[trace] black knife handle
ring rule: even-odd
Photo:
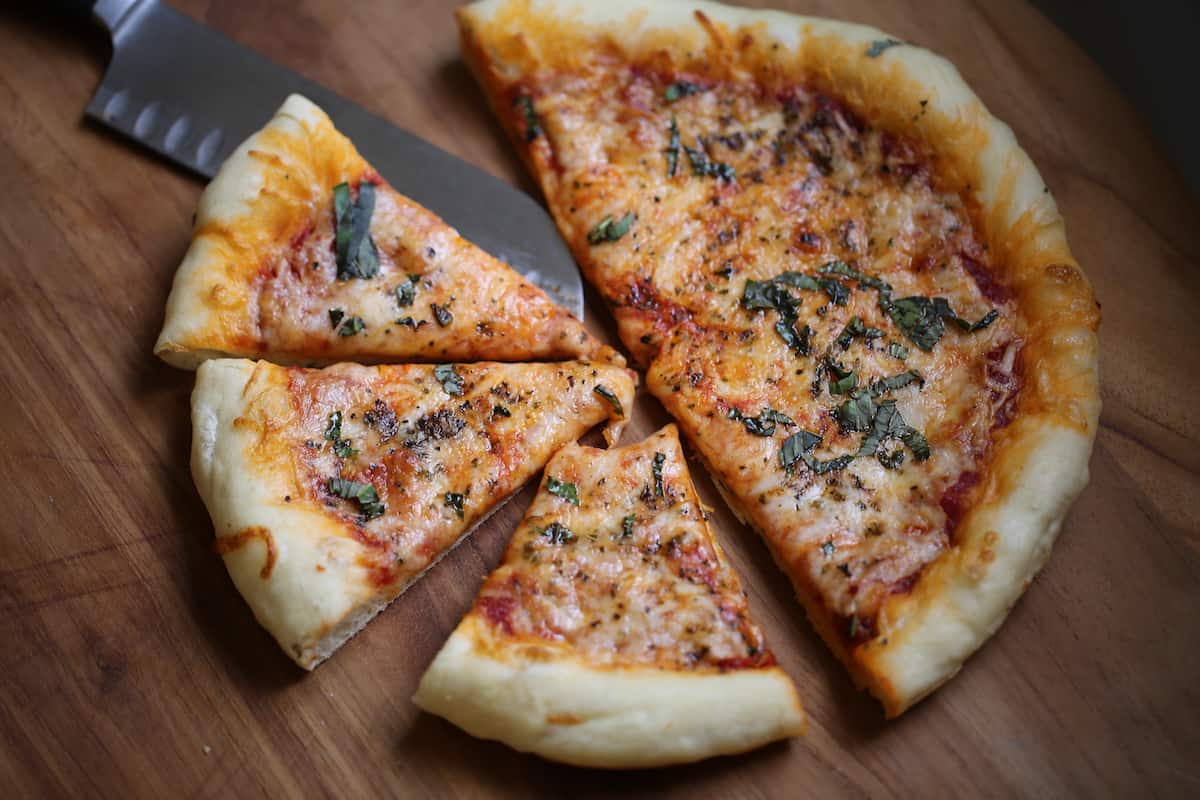
[[[97,0],[53,0],[51,5],[60,12],[66,14],[70,14],[77,17],[83,17],[90,18]]]

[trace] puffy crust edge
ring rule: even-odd
[[[492,63],[492,52],[513,19],[528,15],[568,18],[580,37],[600,38],[632,57],[671,47],[684,59],[688,50],[709,45],[715,35],[729,49],[743,31],[781,45],[777,68],[839,96],[867,121],[926,140],[942,158],[939,176],[976,205],[975,218],[992,252],[1001,279],[1014,293],[1022,315],[1024,381],[1014,424],[998,432],[977,504],[955,531],[955,548],[930,567],[911,595],[895,597],[883,610],[880,638],[851,652],[819,617],[819,600],[801,595],[821,633],[858,681],[881,700],[889,717],[898,715],[949,679],[998,627],[1044,563],[1071,503],[1087,482],[1087,466],[1099,419],[1098,339],[1099,311],[1089,282],[1069,250],[1063,221],[1042,177],[1007,125],[993,117],[948,60],[914,45],[892,46],[873,59],[865,55],[872,42],[894,38],[875,28],[772,11],[737,8],[703,0],[603,0],[482,0],[459,10],[465,52],[492,97],[507,84],[504,66]],[[550,196],[554,187],[543,177],[543,187]],[[729,504],[746,520],[736,501]]]
[[[650,767],[694,761],[717,755],[745,752],[774,740],[803,733],[806,722],[791,680],[778,668],[712,673],[691,673],[652,669],[596,669],[577,659],[551,654],[532,655],[518,645],[504,651],[475,645],[483,632],[475,614],[469,614],[451,635],[422,678],[413,700],[419,707],[443,717],[477,737],[498,740],[518,750],[579,766],[611,768]]]

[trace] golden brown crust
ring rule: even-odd
[[[947,680],[1000,623],[1045,559],[1066,509],[1085,481],[1098,414],[1096,329],[1100,318],[1089,284],[1071,255],[1054,201],[1009,129],[990,115],[950,64],[935,55],[862,26],[698,2],[574,2],[550,0],[487,0],[459,11],[465,53],[508,132],[540,181],[562,229],[591,279],[614,307],[623,339],[639,363],[653,363],[647,385],[674,413],[725,486],[734,508],[766,537],[821,633],[862,683],[896,715]],[[961,209],[952,212],[974,227],[983,280],[974,296],[990,296],[986,283],[1000,287],[1004,327],[990,330],[1013,403],[972,417],[971,431],[983,426],[987,447],[961,449],[962,463],[944,474],[959,477],[935,488],[950,508],[947,542],[901,591],[879,605],[869,637],[848,637],[814,582],[801,574],[788,514],[762,506],[759,489],[726,474],[737,459],[703,438],[709,419],[688,407],[686,364],[699,365],[696,393],[708,395],[710,412],[721,407],[706,378],[711,378],[717,345],[691,361],[672,353],[726,326],[730,316],[714,321],[713,310],[734,307],[702,286],[666,293],[659,273],[626,274],[647,240],[632,232],[624,241],[597,246],[586,241],[599,207],[625,208],[631,177],[589,131],[570,127],[570,105],[588,104],[596,128],[621,124],[635,131],[643,115],[652,120],[643,144],[648,157],[661,164],[664,139],[660,100],[641,104],[631,90],[589,97],[585,80],[568,95],[560,87],[578,72],[632,64],[666,84],[678,78],[736,87],[758,86],[767,98],[793,85],[841,104],[865,126],[903,137],[925,152],[928,187]],[[526,142],[526,123],[510,104],[522,94],[536,99],[545,135]],[[698,192],[690,182],[682,204],[724,203],[728,190]],[[971,289],[938,277],[934,288],[949,293],[956,307],[971,300]],[[972,392],[985,385],[982,353],[966,352],[961,363],[979,365]],[[658,212],[637,207],[637,230],[644,232]],[[590,186],[579,165],[593,164],[596,186]],[[915,398],[904,408],[906,420],[923,409]]]

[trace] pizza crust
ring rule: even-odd
[[[504,658],[479,643],[482,633],[470,615],[450,637],[422,679],[413,700],[421,708],[444,717],[476,737],[499,740],[519,750],[579,766],[614,768],[652,767],[747,751],[779,738],[803,733],[804,719],[793,684],[778,667],[722,673],[684,673],[647,668],[601,669],[532,647]]]
[[[1098,308],[1089,282],[1067,246],[1064,223],[1044,182],[1008,126],[993,117],[947,59],[908,43],[887,48],[873,58],[865,54],[873,43],[895,38],[875,28],[778,12],[737,8],[703,0],[603,0],[483,0],[459,10],[465,55],[491,98],[500,97],[525,68],[549,60],[557,64],[584,57],[599,44],[631,59],[666,49],[681,63],[727,52],[733,65],[735,52],[749,35],[761,52],[772,45],[771,67],[837,96],[869,123],[915,136],[931,144],[939,156],[939,178],[974,204],[976,221],[994,257],[1000,280],[1013,291],[1021,312],[1023,384],[1013,424],[998,432],[984,474],[982,499],[957,527],[954,548],[928,569],[911,594],[894,597],[880,613],[880,636],[850,652],[815,612],[811,615],[822,635],[860,683],[881,700],[889,717],[898,715],[949,679],[998,627],[1045,561],[1070,505],[1087,482],[1087,465],[1098,423]],[[567,217],[557,217],[565,236],[574,242],[581,234]],[[548,197],[555,194],[554,176],[535,171]],[[820,609],[818,598],[800,597],[807,607]],[[743,519],[750,518],[735,500],[731,504]]]

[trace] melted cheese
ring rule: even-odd
[[[710,533],[689,476],[673,426],[638,444],[604,451],[576,446],[565,448],[547,466],[543,485],[508,547],[505,561],[485,582],[473,613],[485,620],[495,647],[515,641],[533,647],[567,647],[594,667],[649,665],[676,670],[706,671],[769,666],[775,662],[752,621],[736,576]],[[548,489],[550,479],[572,485],[579,505]],[[656,480],[655,461],[659,455],[661,464]]]
[[[1021,343],[1020,320],[1006,290],[991,278],[990,258],[961,196],[938,183],[938,155],[915,141],[872,127],[849,112],[837,99],[807,87],[677,72],[661,58],[631,65],[599,54],[562,69],[543,69],[522,75],[511,91],[530,97],[544,133],[528,142],[528,154],[585,269],[617,315],[621,337],[638,361],[650,364],[648,385],[681,424],[749,522],[762,533],[797,586],[852,642],[870,638],[886,597],[910,589],[924,569],[953,545],[953,522],[942,507],[944,495],[980,467],[1019,387],[1013,361]],[[857,453],[865,434],[840,430],[835,410],[847,398],[832,394],[821,363],[828,357],[857,372],[859,386],[909,370],[919,371],[923,381],[883,394],[931,444],[931,458],[919,462],[906,450],[904,464],[891,469],[872,456],[857,457],[844,469],[819,475],[801,464],[785,471],[778,458],[784,439],[802,428],[823,438],[812,455],[823,460]],[[799,304],[797,327],[811,327],[811,354],[790,349],[775,329],[779,313],[740,305],[749,280],[766,281],[791,270],[820,278],[819,268],[837,260],[892,286],[892,297],[943,297],[961,317],[975,322],[994,309],[1000,316],[985,330],[965,334],[952,323],[929,353],[921,350],[881,307],[878,291],[842,277],[849,299],[841,306],[821,291],[788,289]],[[795,424],[779,424],[771,436],[755,436],[732,413],[753,417],[768,407],[787,415]],[[629,230],[616,241],[589,242],[587,234],[603,219],[635,215]],[[884,333],[880,339],[855,338],[845,350],[835,340],[854,316]],[[667,89],[680,80],[697,89],[670,102]],[[507,124],[520,132],[526,120],[514,115]],[[891,355],[891,343],[907,348],[906,358]]]

